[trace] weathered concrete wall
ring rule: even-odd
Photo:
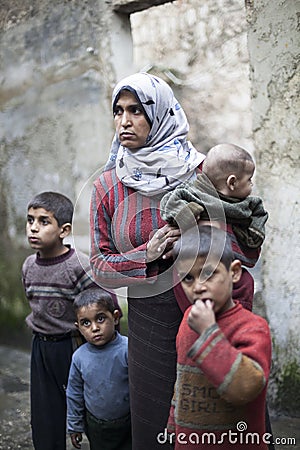
[[[43,190],[57,190],[69,196],[75,201],[83,183],[107,158],[113,131],[110,103],[111,90],[116,80],[132,71],[132,42],[128,15],[116,15],[107,3],[101,0],[80,2],[60,0],[54,4],[47,1],[17,1],[1,2],[1,82],[0,92],[1,110],[1,198],[6,199],[2,206],[2,215],[7,221],[2,223],[2,231],[14,240],[22,240],[27,203],[32,195]],[[79,205],[76,214],[81,214]]]
[[[267,225],[267,237],[262,254],[263,266],[262,276],[263,286],[263,297],[274,340],[273,369],[269,392],[274,404],[278,407],[294,415],[300,415],[300,337],[299,333],[300,319],[300,299],[299,278],[300,256],[300,224],[299,217],[300,178],[299,149],[300,135],[299,113],[300,109],[299,90],[300,83],[299,66],[299,25],[300,3],[292,0],[283,0],[279,2],[270,2],[266,0],[259,0],[250,3],[248,9],[249,31],[249,49],[251,66],[253,123],[258,171],[257,182],[270,216]]]
[[[0,174],[0,325],[9,328],[11,332],[22,324],[24,315],[24,295],[21,283],[21,264],[30,250],[25,237],[26,206],[32,195],[45,190],[52,190],[64,193],[76,202],[77,233],[81,233],[88,222],[89,194],[79,195],[87,179],[106,161],[113,133],[113,123],[110,104],[111,90],[117,79],[132,72],[132,44],[129,15],[115,13],[107,2],[100,0],[60,0],[53,2],[46,0],[0,0],[0,59],[1,63],[0,86],[1,123]],[[88,237],[83,242],[84,250],[88,251]],[[19,317],[22,321],[14,327]]]
[[[129,14],[144,10],[150,8],[148,7],[156,6],[173,1],[171,0],[112,0],[112,6],[115,11]]]
[[[247,26],[244,2],[240,0],[187,0],[173,2],[131,15],[132,31],[134,46],[134,61],[137,69],[147,68],[166,79],[173,87],[180,99],[187,114],[190,124],[190,137],[195,146],[201,151],[206,151],[217,143],[231,141],[253,151],[250,102],[249,60],[247,45]]]
[[[110,113],[110,99],[111,89],[117,79],[133,71],[131,33],[128,15],[121,12],[130,12],[160,3],[167,4],[131,15],[136,49],[135,70],[140,69],[150,61],[152,65],[169,69],[157,72],[172,83],[172,72],[176,78],[173,86],[183,103],[191,122],[191,139],[203,152],[216,142],[231,140],[251,148],[248,80],[244,12],[238,0],[234,6],[227,0],[222,0],[222,11],[217,9],[212,0],[209,5],[195,0],[184,2],[149,1],[137,2],[129,0],[107,2],[87,0],[83,2],[75,0],[61,0],[53,7],[51,2],[35,0],[2,0],[0,4],[1,42],[0,54],[2,63],[0,95],[2,128],[1,145],[1,173],[0,192],[3,199],[1,206],[2,216],[1,235],[8,235],[12,241],[24,244],[24,215],[28,199],[37,192],[48,189],[58,190],[79,201],[76,206],[77,232],[85,234],[88,197],[87,191],[80,191],[85,182],[106,159],[113,131]],[[136,17],[141,25],[136,26]],[[230,28],[226,25],[230,17]]]

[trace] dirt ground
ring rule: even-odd
[[[30,423],[29,386],[29,369],[30,355],[27,351],[16,350],[10,347],[0,345],[0,450],[33,450],[31,438]],[[272,427],[275,438],[280,439],[282,443],[281,445],[276,445],[276,450],[290,450],[300,449],[300,419],[280,417],[282,418],[272,418]],[[89,446],[85,437],[82,446],[82,450],[88,450]],[[288,445],[288,438],[296,439],[295,445]],[[68,450],[73,449],[68,438],[67,443]]]
[[[26,450],[33,450],[31,437],[30,420],[29,383],[30,371],[29,373],[30,353],[13,349],[12,348],[0,345],[0,450],[15,450],[19,449]],[[88,450],[89,446],[85,438],[82,444],[82,450]],[[74,449],[73,448],[67,436],[67,446],[68,450]]]

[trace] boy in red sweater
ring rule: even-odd
[[[239,302],[231,300],[233,283],[238,281],[241,275],[241,262],[233,259],[230,240],[224,231],[210,226],[198,226],[190,229],[183,234],[174,247],[174,255],[177,259],[176,266],[185,293],[192,305],[186,311],[177,336],[177,377],[167,429],[169,439],[175,446],[175,450],[183,449],[187,450],[220,448],[225,449],[267,449],[272,437],[265,431],[265,409],[267,382],[269,375],[271,360],[271,339],[268,324],[264,319],[243,308]],[[162,440],[167,434],[161,433],[157,439]]]

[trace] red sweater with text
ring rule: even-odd
[[[217,323],[210,327],[200,336],[187,325],[187,318],[190,308],[186,311],[177,336],[177,376],[168,425],[168,432],[177,434],[171,436],[176,450],[183,449],[188,450],[221,448],[225,450],[266,449],[269,436],[265,434],[265,407],[267,383],[271,361],[271,339],[268,324],[264,319],[243,308],[237,301],[234,307],[217,317]]]

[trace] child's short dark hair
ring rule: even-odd
[[[31,208],[35,209],[39,208],[43,208],[47,211],[52,212],[54,216],[57,221],[59,226],[61,226],[66,223],[72,223],[73,213],[74,208],[73,204],[69,198],[64,195],[57,192],[43,192],[36,195],[29,203],[27,207],[27,211]]]
[[[83,291],[77,295],[74,301],[73,306],[76,314],[79,309],[83,307],[87,307],[95,303],[100,305],[113,314],[116,308],[113,301],[111,294],[107,291],[101,288],[90,288]]]
[[[217,259],[224,264],[228,271],[234,258],[230,238],[226,232],[213,226],[200,226],[195,226],[183,232],[181,236],[175,244],[173,250],[173,257],[179,260],[193,258],[195,258],[199,256],[204,257],[210,256],[212,258]]]

